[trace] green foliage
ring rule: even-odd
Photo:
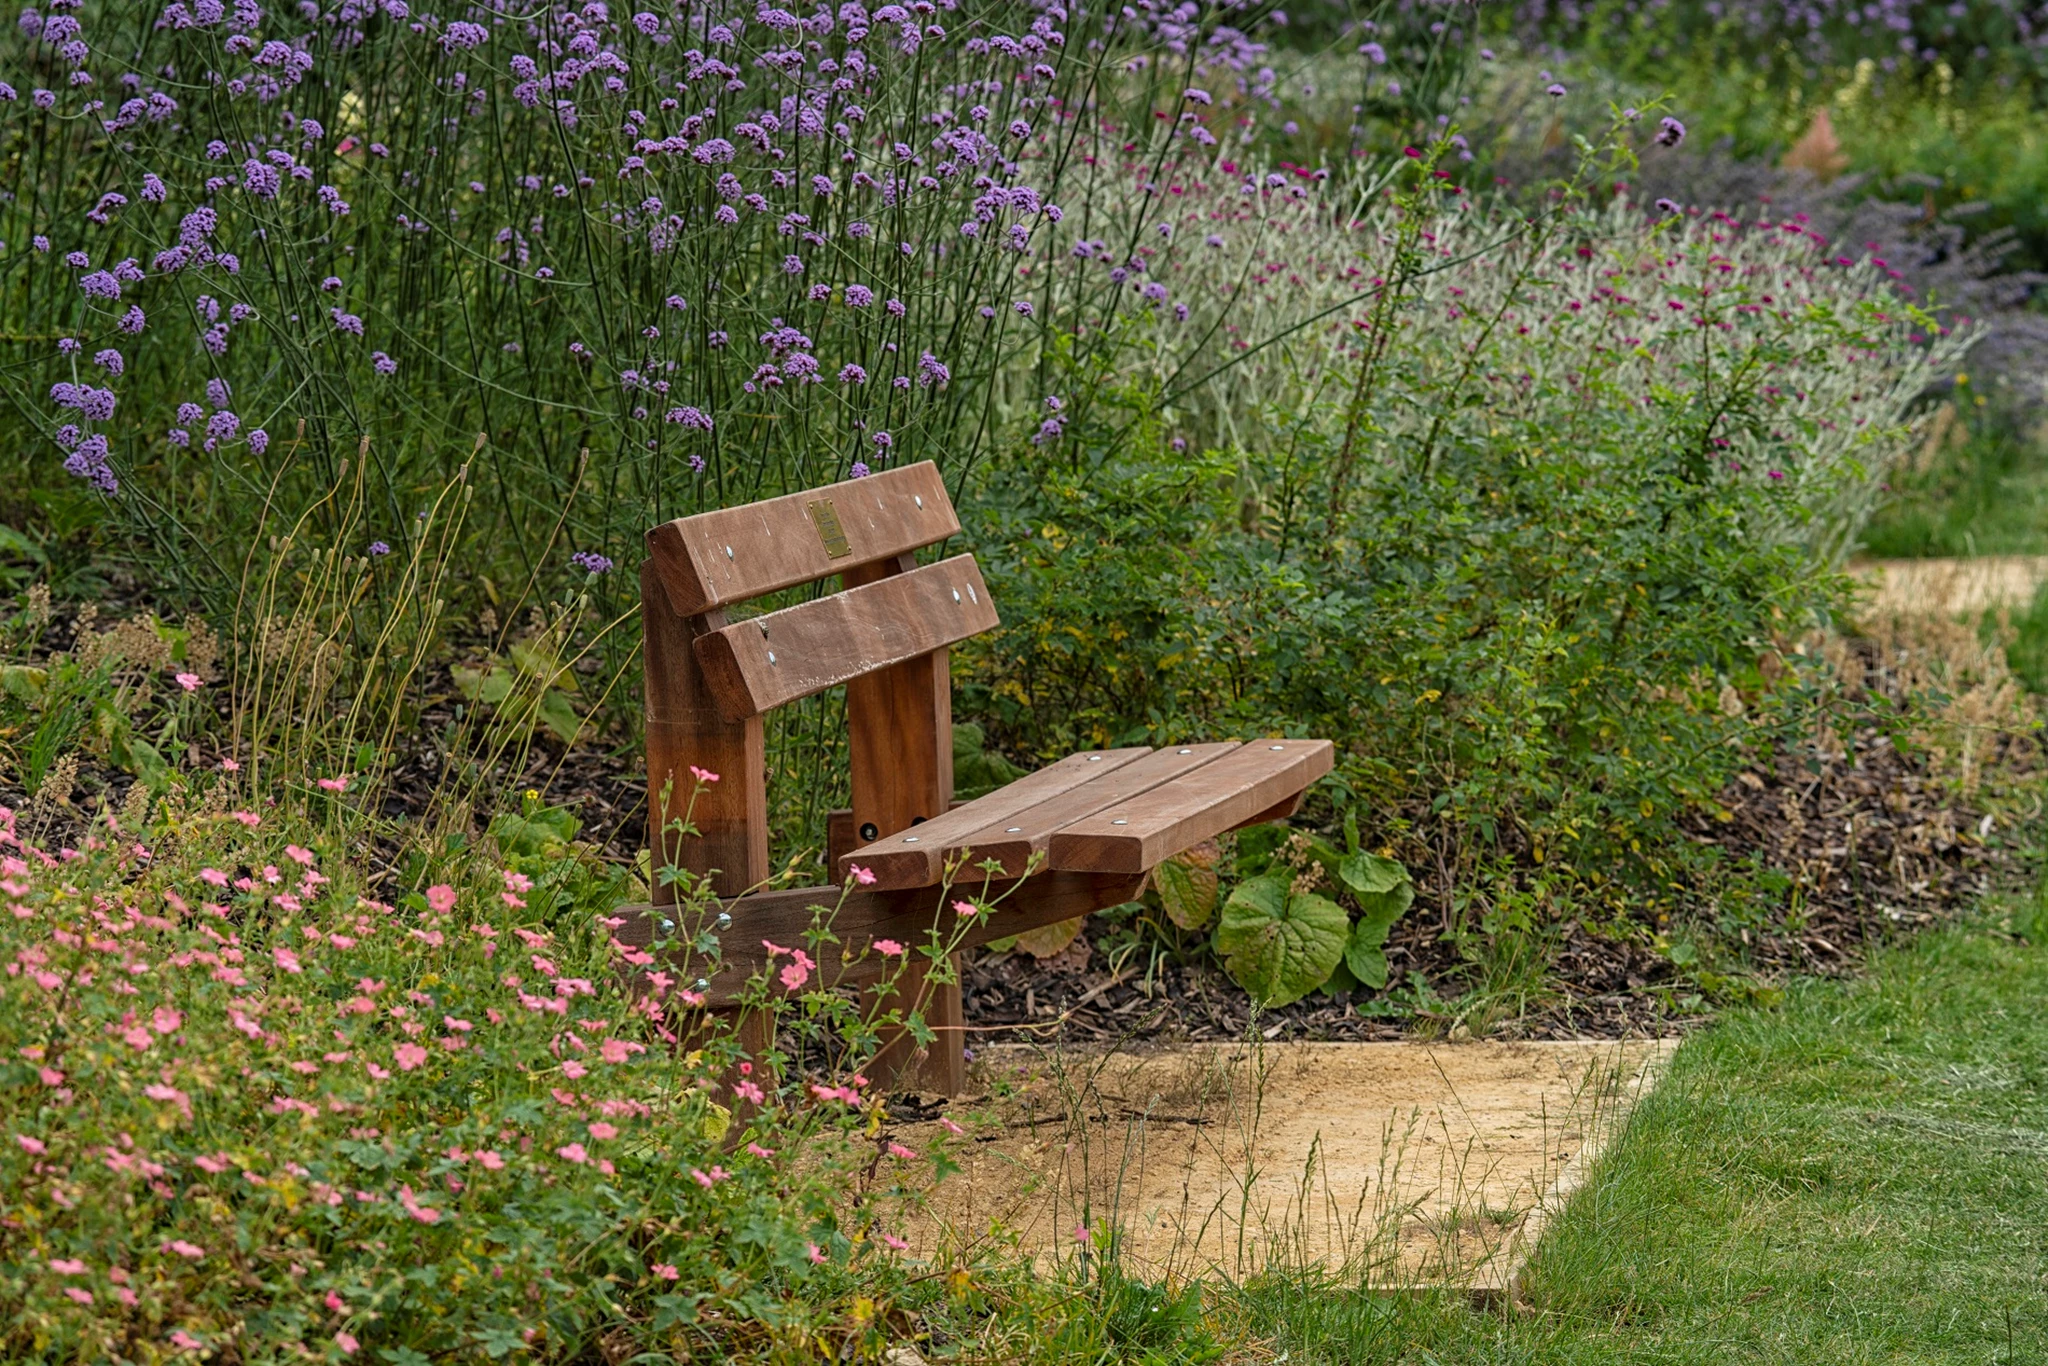
[[[1326,982],[1345,954],[1350,932],[1348,917],[1339,905],[1317,894],[1293,889],[1286,873],[1268,873],[1237,886],[1223,904],[1214,942],[1230,976],[1264,1007],[1289,1005]]]

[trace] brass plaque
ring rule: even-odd
[[[808,502],[807,509],[829,558],[835,559],[850,556],[852,549],[842,526],[833,502],[828,498],[821,498]]]

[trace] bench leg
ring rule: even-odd
[[[955,980],[951,983],[932,982],[927,975],[927,965],[923,959],[907,964],[893,991],[867,993],[870,1012],[876,1016],[899,1008],[908,1013],[914,1004],[937,1036],[921,1054],[915,1038],[906,1028],[885,1029],[881,1045],[865,1070],[871,1081],[880,1090],[893,1089],[914,1068],[919,1088],[951,1096],[965,1089],[963,1010],[959,985],[960,955],[951,958]]]

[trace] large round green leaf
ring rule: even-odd
[[[1230,976],[1264,1007],[1286,1006],[1324,983],[1345,954],[1350,928],[1345,911],[1329,899],[1311,893],[1291,894],[1288,876],[1275,872],[1240,885],[1225,902],[1216,933],[1216,944]]]

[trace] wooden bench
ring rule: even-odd
[[[955,536],[960,526],[936,466],[922,463],[819,489],[672,521],[651,530],[641,576],[653,904],[620,931],[629,943],[698,931],[664,914],[678,899],[658,875],[664,865],[708,875],[722,905],[720,963],[697,982],[711,1011],[733,1011],[747,981],[769,962],[763,939],[798,947],[818,905],[841,907],[830,924],[848,957],[827,943],[819,955],[823,981],[867,986],[881,976],[882,960],[859,952],[879,937],[926,945],[935,926],[949,943],[959,927],[940,888],[951,865],[957,894],[1010,895],[993,915],[967,929],[964,948],[1136,899],[1150,870],[1169,857],[1229,829],[1288,816],[1333,762],[1330,741],[1294,739],[1082,751],[971,802],[954,804],[948,647],[999,624],[985,584],[971,554],[919,566],[912,553]],[[833,815],[827,861],[843,881],[857,864],[875,879],[840,898],[840,886],[754,891],[770,880],[763,715],[777,706],[844,684],[850,744],[851,810]],[[913,952],[890,1006],[919,1007],[939,1038],[923,1058],[922,1085],[952,1095],[964,1087],[959,980],[926,982],[927,959]],[[726,608],[838,574],[842,591],[740,621],[727,620]],[[892,1081],[914,1057],[906,1032],[886,1041],[868,1073],[880,1084]],[[768,1044],[765,1020],[740,1019],[743,1047],[755,1054]],[[694,799],[693,768],[720,775]],[[698,837],[676,834],[687,809]],[[993,880],[978,865],[1001,864]]]

